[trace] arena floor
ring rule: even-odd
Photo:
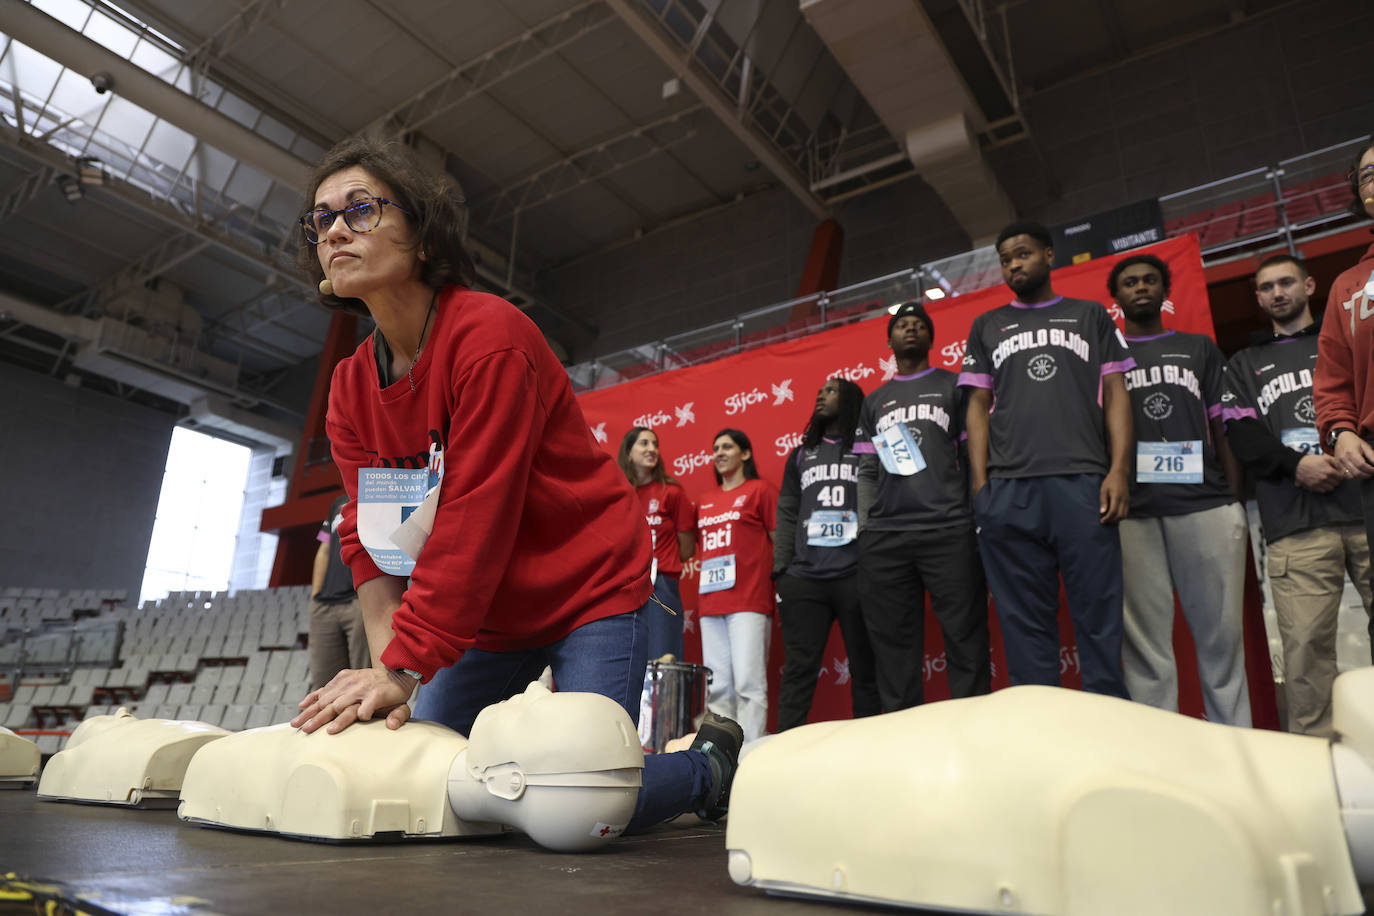
[[[656,913],[764,914],[786,916],[846,911],[823,903],[777,898],[733,884],[726,873],[723,828],[686,816],[643,835],[623,839],[599,854],[550,854],[519,833],[472,840],[381,845],[328,845],[198,827],[181,823],[171,809],[144,811],[37,801],[32,790],[0,791],[0,877],[9,871],[22,879],[19,886],[57,881],[69,911],[105,912],[143,916],[201,916],[205,914],[326,913],[335,916],[404,912],[577,914]],[[41,907],[0,894],[0,914],[45,912]]]

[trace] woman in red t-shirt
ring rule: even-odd
[[[617,461],[638,495],[651,531],[656,569],[654,596],[660,604],[653,603],[643,612],[648,626],[648,658],[652,661],[671,655],[670,661],[681,660],[683,655],[683,610],[678,582],[685,562],[695,552],[695,526],[694,507],[679,483],[665,472],[657,435],[647,427],[634,427],[622,438]],[[664,606],[674,611],[675,617]]]
[[[740,430],[726,429],[716,435],[713,446],[713,469],[718,486],[702,494],[696,512],[700,559],[698,590],[704,664],[713,671],[708,703],[711,711],[737,719],[748,741],[766,733],[767,707],[766,667],[775,601],[771,570],[778,489],[758,476],[749,438]]]

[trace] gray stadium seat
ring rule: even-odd
[[[226,708],[225,704],[207,704],[202,707],[200,717],[201,720],[213,725],[220,725],[224,717]]]
[[[213,685],[202,685],[198,683],[191,689],[189,702],[194,704],[203,705],[213,702],[216,689]]]
[[[6,720],[2,724],[6,727],[12,730],[26,727],[29,723],[32,717],[32,710],[30,706],[25,704],[11,704],[9,714]]]
[[[179,683],[170,685],[165,702],[179,706],[187,704],[191,702],[190,698],[192,689],[190,683]]]
[[[275,706],[265,705],[253,705],[245,726],[250,729],[274,724],[275,713],[276,711]]]
[[[168,694],[170,688],[168,684],[160,683],[149,686],[141,701],[144,704],[157,706],[166,703]]]
[[[230,705],[226,709],[220,724],[222,728],[233,731],[243,730],[251,707],[244,705]]]

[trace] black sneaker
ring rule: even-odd
[[[703,753],[709,760],[712,771],[712,787],[702,799],[702,806],[694,812],[704,820],[717,821],[727,813],[731,786],[738,764],[739,756],[743,741],[742,727],[731,719],[708,712],[705,716],[690,749]]]

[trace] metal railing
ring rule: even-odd
[[[986,246],[839,289],[772,304],[696,329],[600,356],[567,368],[578,393],[603,388],[667,370],[691,366],[756,347],[792,339],[878,314],[896,303],[924,296],[934,299],[965,294],[1003,282],[995,247]],[[1350,164],[1372,140],[1368,135],[1159,198],[1168,237],[1194,232],[1200,237],[1204,263],[1215,264],[1284,244],[1296,255],[1298,242],[1349,227],[1361,220],[1349,211],[1350,192],[1344,176]]]

